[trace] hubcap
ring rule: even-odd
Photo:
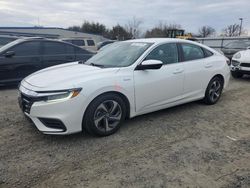
[[[122,112],[121,107],[116,101],[112,100],[107,100],[100,104],[97,108],[94,115],[94,123],[97,129],[103,132],[111,131],[112,130],[118,125],[120,121],[122,116]]]
[[[221,85],[219,81],[215,80],[212,84],[209,91],[209,96],[212,102],[215,102],[220,97],[221,91]]]

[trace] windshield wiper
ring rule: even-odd
[[[90,63],[89,65],[98,67],[103,68],[104,68],[104,65],[97,64],[93,63]]]

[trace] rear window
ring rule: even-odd
[[[95,46],[95,44],[93,40],[87,40],[88,47],[89,46]]]
[[[181,44],[183,52],[184,60],[185,61],[190,61],[199,59],[204,58],[204,53],[202,49],[201,48],[201,47],[191,44],[184,43],[182,44]]]
[[[203,49],[205,56],[205,57],[209,57],[213,55],[214,54],[210,51],[204,48]]]
[[[83,40],[72,40],[72,44],[79,46],[85,46],[85,41]]]
[[[55,42],[44,42],[44,55],[52,55],[65,54],[66,52],[66,48],[64,44],[63,43]]]

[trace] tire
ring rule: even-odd
[[[243,77],[243,74],[239,72],[233,71],[231,71],[231,75],[235,78],[239,78]]]
[[[97,136],[108,136],[115,133],[120,127],[126,116],[126,106],[124,102],[120,96],[116,94],[108,93],[109,94],[104,94],[99,96],[92,101],[89,105],[85,113],[83,121],[83,127],[89,134]]]
[[[224,84],[222,79],[219,77],[214,77],[209,83],[206,90],[204,99],[203,100],[206,104],[211,105],[215,104],[216,103],[217,103],[221,96],[223,88],[223,84]]]

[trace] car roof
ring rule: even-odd
[[[9,38],[18,39],[20,37],[8,35],[0,35],[0,38]]]
[[[196,41],[192,41],[185,39],[169,38],[143,38],[141,39],[135,39],[124,41],[122,42],[136,42],[153,43],[154,45],[154,46],[159,44],[171,42],[176,43],[185,43],[197,45],[210,51],[214,53],[215,54],[216,54],[220,55],[221,54],[217,51],[211,48]]]
[[[184,42],[197,44],[197,42],[195,42],[183,39],[169,38],[145,38],[141,39],[135,39],[124,41],[127,42],[138,42],[153,43],[157,43],[172,42]]]
[[[81,48],[78,46],[68,42],[63,41],[56,39],[51,39],[40,37],[24,37],[26,38],[21,38],[9,43],[6,45],[2,47],[1,48],[0,52],[2,52],[14,46],[23,42],[30,41],[43,41],[63,43],[69,45],[73,46],[80,49],[91,52],[92,54],[92,52],[86,49]]]

